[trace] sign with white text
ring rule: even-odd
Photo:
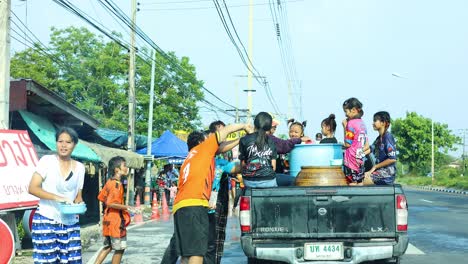
[[[17,130],[0,130],[0,210],[9,210],[20,209],[27,207],[37,206],[39,199],[28,193],[28,186],[33,173],[38,163],[38,159],[32,142],[27,131]]]

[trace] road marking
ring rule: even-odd
[[[408,244],[408,247],[405,253],[407,255],[425,255],[425,253],[411,244]]]
[[[424,199],[420,199],[420,201],[426,202],[429,203],[433,203],[433,201],[428,200]]]

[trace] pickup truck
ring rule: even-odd
[[[246,189],[239,202],[240,210],[241,243],[243,251],[248,258],[248,263],[325,263],[329,264],[340,263],[360,263],[366,261],[383,260],[398,263],[408,246],[407,223],[408,212],[406,198],[400,184],[385,186],[306,186],[279,187],[264,189]]]

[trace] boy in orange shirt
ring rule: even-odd
[[[123,157],[118,156],[112,158],[109,162],[108,171],[114,175],[108,180],[98,196],[98,200],[104,203],[106,207],[104,214],[102,226],[103,226],[104,246],[99,253],[95,263],[98,264],[102,263],[111,250],[115,250],[112,260],[112,264],[120,263],[124,252],[127,246],[126,239],[126,227],[130,222],[130,216],[128,211],[134,211],[134,208],[124,204],[123,193],[124,195],[124,188],[121,182],[121,178],[127,175],[129,170]]]
[[[209,224],[208,215],[208,202],[210,198],[214,176],[214,158],[220,143],[226,140],[228,134],[244,129],[250,134],[253,130],[252,126],[244,124],[233,124],[225,127],[214,133],[210,133],[207,137],[205,133],[197,131],[191,133],[188,137],[187,144],[189,149],[189,153],[180,169],[180,173],[178,191],[173,207],[174,219],[174,235],[172,239],[175,239],[177,254],[182,257],[181,263],[203,264],[203,257],[207,251],[208,239],[208,228]]]

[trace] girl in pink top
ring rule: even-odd
[[[343,103],[343,107],[346,117],[342,123],[344,130],[344,146],[346,149],[344,155],[344,173],[349,185],[363,185],[364,173],[365,149],[368,149],[368,139],[366,127],[361,117],[363,116],[362,104],[357,98],[350,98]]]

